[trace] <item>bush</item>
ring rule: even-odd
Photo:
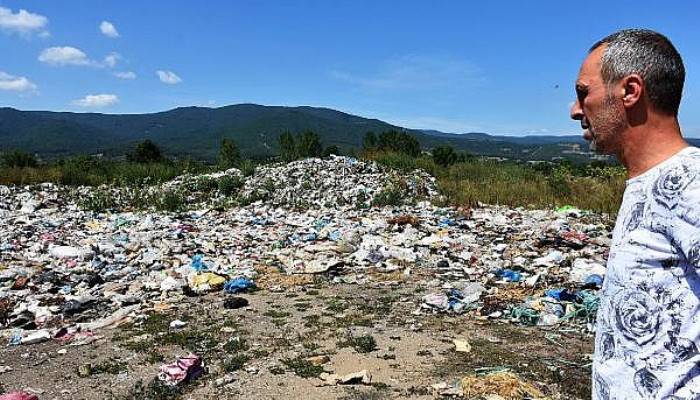
[[[321,157],[323,154],[323,148],[318,135],[312,131],[307,131],[295,136],[288,132],[283,133],[279,138],[280,156],[284,162],[289,162],[297,159],[311,157]]]
[[[372,202],[372,205],[380,207],[387,206],[400,206],[403,202],[404,197],[404,192],[398,185],[391,183],[375,196]]]
[[[278,142],[279,140],[280,156],[284,162],[289,162],[297,159],[297,150],[295,141],[295,137],[289,132],[283,132],[279,137]]]
[[[148,139],[144,140],[144,141],[137,144],[135,150],[131,153],[126,156],[131,161],[139,163],[148,163],[159,162],[164,159],[163,155],[159,147],[155,143]]]
[[[341,155],[341,152],[338,146],[334,145],[333,145],[326,147],[323,151],[323,157],[328,157],[332,155]]]
[[[390,152],[384,152],[378,153],[375,157],[375,161],[381,164],[386,166],[404,171],[411,171],[416,169],[416,158],[401,152],[388,151]]]
[[[458,161],[458,155],[451,146],[447,145],[436,146],[432,151],[432,156],[435,163],[439,165],[444,167],[448,167]]]
[[[384,132],[379,135],[377,149],[383,151],[391,151],[404,153],[410,156],[415,157],[419,156],[421,152],[419,143],[414,137],[405,132],[401,132],[394,130]]]
[[[365,151],[371,151],[376,150],[378,145],[378,141],[376,136],[373,131],[372,133],[371,131],[366,133],[363,139],[362,144],[362,149]]]
[[[231,176],[227,175],[222,177],[218,181],[218,191],[225,196],[229,196],[231,195],[243,186],[244,182],[242,179],[236,176]]]
[[[228,169],[238,165],[241,159],[239,148],[233,140],[228,138],[223,138],[222,140],[218,158],[218,163],[220,168],[224,169]]]
[[[14,150],[9,152],[2,155],[2,165],[6,167],[17,168],[35,167],[39,164],[33,154],[18,150]]]
[[[165,190],[155,194],[152,200],[152,205],[159,211],[176,212],[180,211],[184,208],[186,201],[184,194],[178,191],[174,190]]]

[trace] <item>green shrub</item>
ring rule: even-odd
[[[371,204],[378,207],[389,206],[400,206],[403,202],[404,196],[405,198],[404,191],[396,184],[392,183],[387,186],[375,196]]]
[[[243,176],[246,177],[252,176],[255,173],[256,165],[254,161],[246,159],[240,162],[239,167]]]
[[[141,163],[147,163],[158,162],[162,161],[164,157],[161,150],[154,142],[149,139],[143,141],[138,143],[135,148],[133,152],[128,154],[127,156],[129,160],[134,162]]]
[[[22,168],[31,167],[35,167],[39,164],[33,154],[18,150],[14,150],[9,152],[2,155],[1,162],[3,166],[12,168],[15,167]]]
[[[400,152],[392,151],[382,152],[377,154],[375,160],[377,162],[388,167],[405,171],[411,171],[416,169],[416,158],[404,153]]]
[[[220,178],[219,178],[217,183],[219,192],[225,196],[230,196],[244,185],[244,180],[237,176],[226,175]]]
[[[231,168],[238,164],[241,158],[239,149],[235,142],[231,139],[227,138],[223,138],[221,144],[218,159],[218,163],[220,168],[225,169]]]

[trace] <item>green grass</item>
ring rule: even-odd
[[[69,159],[60,160],[52,164],[33,167],[0,167],[0,184],[9,185],[27,185],[48,182],[74,186],[80,185],[91,186],[97,186],[105,184],[112,184],[120,186],[138,186],[165,182],[184,173],[202,173],[209,172],[214,169],[201,163],[188,160],[176,161],[166,161],[155,163],[141,163],[122,161],[102,160],[85,156],[80,156]]]
[[[393,153],[373,153],[366,156],[388,167],[404,171],[411,171],[417,168],[423,169],[437,178],[439,191],[445,196],[445,204],[460,206],[474,206],[479,203],[496,205],[521,206],[531,208],[551,208],[569,204],[587,210],[612,214],[616,213],[621,201],[626,179],[624,169],[618,166],[597,164],[588,164],[574,165],[568,163],[532,165],[510,161],[503,162],[483,160],[474,158],[445,167],[435,164],[430,156],[415,158],[403,154]],[[396,195],[389,196],[385,193],[375,200],[376,206],[395,203]]]

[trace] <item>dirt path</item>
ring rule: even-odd
[[[30,388],[39,393],[40,399],[193,399],[209,398],[230,399],[373,399],[396,398],[431,399],[440,397],[431,386],[443,382],[451,385],[466,375],[492,368],[506,368],[535,385],[552,399],[584,399],[590,397],[590,369],[588,356],[592,351],[592,338],[578,330],[560,326],[549,329],[516,326],[497,320],[482,320],[470,314],[455,316],[412,313],[420,306],[422,290],[418,284],[382,282],[365,285],[334,284],[320,279],[312,279],[305,284],[290,285],[281,293],[264,289],[242,296],[250,302],[246,308],[224,309],[224,297],[219,294],[191,297],[169,304],[165,302],[147,316],[112,330],[98,331],[104,337],[90,344],[79,346],[62,345],[53,341],[34,345],[5,347],[0,352],[0,365],[9,366],[13,370],[0,375],[0,382],[6,391]],[[159,365],[186,354],[190,349],[203,357],[207,373],[173,393],[158,385],[147,386],[158,374]],[[366,369],[371,375],[371,385],[327,386],[317,377],[322,370],[342,375]],[[470,353],[457,353],[452,341],[455,337],[465,339],[472,345]],[[307,358],[326,354],[330,360],[319,367],[309,363]],[[177,318],[188,323],[180,330],[169,329],[169,323]],[[139,381],[147,388],[139,390]]]

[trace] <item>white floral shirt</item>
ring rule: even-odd
[[[700,261],[700,148],[688,147],[641,175],[628,181],[614,231],[598,316],[593,371],[593,400],[660,399],[667,400],[700,399],[700,277],[699,273]]]

